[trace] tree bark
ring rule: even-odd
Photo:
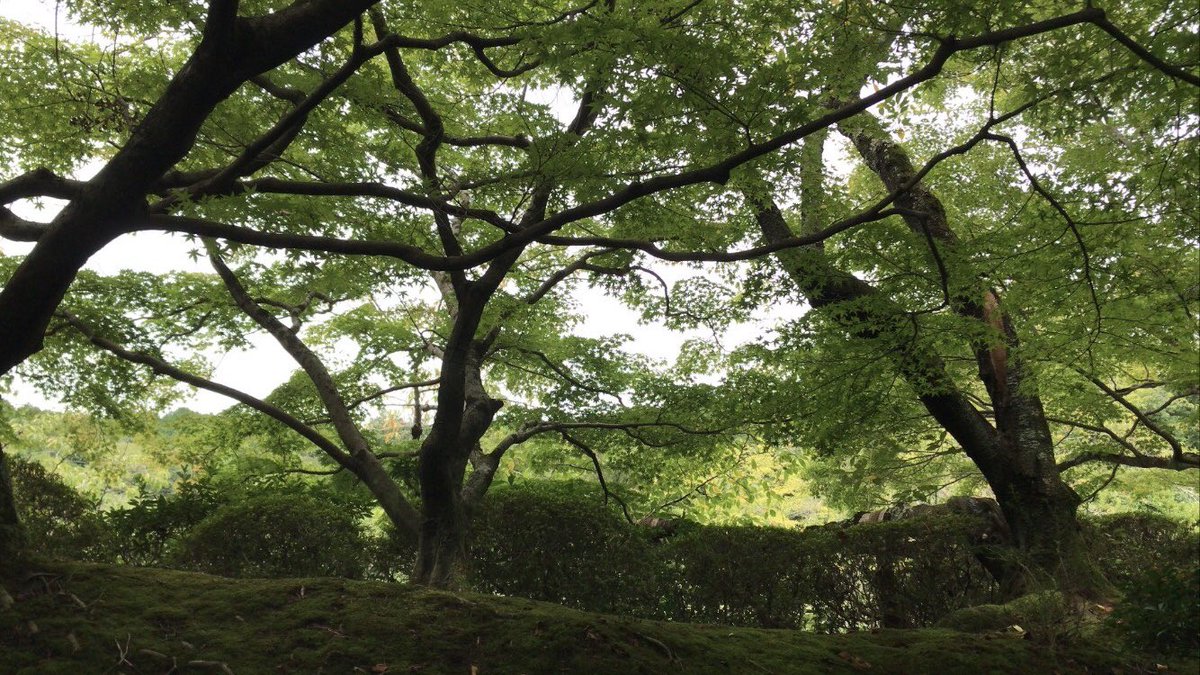
[[[957,439],[986,477],[1008,521],[1015,544],[1029,555],[1035,566],[1066,590],[1088,594],[1106,594],[1112,591],[1086,555],[1076,514],[1080,498],[1062,479],[1054,457],[1052,434],[1036,385],[1021,358],[1017,331],[1001,300],[1000,293],[981,279],[942,279],[951,292],[948,299],[954,313],[984,323],[995,336],[972,343],[981,379],[994,409],[996,434],[987,448],[975,440]],[[895,203],[907,211],[903,218],[911,230],[927,240],[930,263],[945,275],[940,259],[954,255],[960,243],[938,196],[919,181],[907,153],[868,112],[839,124],[839,130],[853,143],[863,160],[890,192],[901,192]]]
[[[1092,598],[1108,595],[1112,590],[1087,557],[1076,515],[1079,498],[1060,476],[1054,461],[1051,435],[1036,392],[1031,394],[1020,363],[1015,360],[1003,369],[983,370],[992,367],[990,357],[980,356],[981,376],[996,404],[997,424],[994,428],[972,404],[953,380],[941,359],[913,336],[912,318],[870,284],[832,265],[821,249],[813,247],[778,253],[777,257],[814,309],[828,309],[856,338],[887,341],[901,373],[928,412],[955,439],[984,475],[1007,519],[1016,546],[1029,559],[1018,580],[1005,585],[1012,595],[1052,583],[1065,590]],[[748,194],[761,230],[768,244],[794,236],[782,213],[770,198]],[[1011,325],[1005,325],[1006,347],[1016,346]],[[870,299],[872,305],[866,310],[861,301]]]
[[[503,403],[488,396],[482,381],[482,364],[487,345],[474,339],[489,293],[480,299],[478,286],[472,285],[458,306],[454,327],[442,358],[438,408],[431,433],[422,446],[419,459],[419,473],[422,502],[422,518],[417,560],[413,576],[415,582],[436,587],[450,588],[459,585],[468,572],[468,543],[470,511],[490,483],[491,473],[464,486],[467,466],[473,454],[480,455],[479,443]],[[443,415],[445,406],[453,407]]]
[[[7,458],[0,445],[0,570],[19,558],[25,549],[25,540],[13,494],[11,475]]]
[[[0,374],[6,373],[42,347],[45,329],[76,275],[89,258],[129,228],[155,182],[190,151],[197,133],[213,109],[249,78],[278,66],[341,28],[378,0],[309,0],[262,17],[246,18],[215,11],[195,52],[174,77],[120,150],[60,213],[0,291]]]

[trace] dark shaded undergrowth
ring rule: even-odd
[[[229,579],[188,572],[76,563],[44,563],[35,575],[8,576],[3,582],[13,601],[0,609],[0,673],[164,673],[171,672],[304,673],[590,673],[1096,673],[1161,671],[1153,659],[1140,661],[1080,643],[1049,646],[1003,633],[970,634],[941,630],[889,630],[838,635],[658,622],[587,613],[535,601],[425,590],[404,585],[336,579]],[[1196,663],[1169,663],[1170,672],[1188,672]]]

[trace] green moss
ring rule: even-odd
[[[1027,630],[1032,627],[1045,628],[1062,622],[1067,616],[1065,600],[1062,594],[1056,590],[1024,595],[1005,604],[985,604],[961,609],[951,613],[938,622],[937,626],[964,632],[980,632],[1001,630],[1016,625],[1022,626]]]
[[[1083,672],[1085,666],[1106,671],[1121,660],[1113,655],[1063,647],[1053,652],[1025,640],[973,635],[944,630],[890,631],[826,636],[800,632],[665,623],[586,613],[528,600],[440,592],[394,584],[328,579],[237,580],[173,571],[56,562],[43,568],[50,576],[4,580],[17,602],[0,613],[0,673],[125,672],[131,667],[114,668],[123,658],[141,672],[163,672],[191,660],[226,662],[235,673],[312,672],[351,672],[386,664],[387,672],[469,673],[474,665],[480,674],[576,672],[609,673],[754,673],[856,673],[868,668],[873,673]]]

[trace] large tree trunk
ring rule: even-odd
[[[992,400],[997,424],[992,425],[955,383],[940,357],[912,335],[912,318],[870,284],[833,265],[820,247],[814,246],[775,254],[814,309],[828,308],[855,338],[886,341],[899,369],[928,412],[954,438],[981,471],[996,496],[1025,562],[1013,561],[1019,578],[1006,585],[1013,594],[1052,583],[1077,594],[1093,597],[1111,594],[1111,588],[1086,555],[1076,515],[1079,498],[1060,476],[1054,460],[1052,441],[1039,398],[1014,355],[1016,334],[995,293],[984,286],[978,299],[954,298],[954,310],[993,325],[998,329],[994,344],[973,344],[980,370],[980,377]],[[778,207],[761,188],[746,193],[767,242],[785,241],[794,234]],[[909,224],[947,245],[955,243],[939,201],[923,189],[908,205],[925,215]],[[890,183],[902,184],[913,170],[893,166],[905,156],[874,139],[858,140],[869,164]],[[815,147],[805,151],[801,171],[808,176],[819,175],[820,156]],[[818,224],[810,221],[819,209],[812,203],[802,203],[802,231],[812,231]],[[871,297],[871,317],[861,315],[867,310],[837,311]]]
[[[23,552],[25,540],[14,500],[11,477],[7,457],[0,445],[0,568],[6,567],[13,561],[17,560]]]
[[[1105,599],[1113,594],[1113,589],[1090,558],[1077,516],[1080,499],[1073,489],[1062,480],[1054,460],[1052,441],[1038,399],[1020,396],[1019,408],[1028,408],[1007,422],[1000,415],[997,424],[1001,431],[996,451],[987,454],[990,459],[977,459],[976,463],[984,474],[1005,516],[1013,543],[1026,560],[1017,561],[1019,573],[1009,591],[1013,595],[1043,587],[1052,586],[1067,593],[1095,599]]]
[[[993,408],[995,434],[990,436],[956,434],[952,426],[947,428],[984,474],[1009,524],[1014,543],[1032,562],[1024,583],[1044,584],[1050,581],[1067,591],[1093,596],[1110,594],[1111,588],[1087,556],[1076,513],[1080,500],[1072,488],[1062,480],[1054,458],[1052,437],[1036,385],[1021,358],[1017,331],[1001,300],[1000,293],[981,278],[960,280],[951,286],[960,289],[949,298],[953,312],[986,325],[993,333],[991,338],[979,339],[972,344],[980,377]],[[903,219],[912,232],[928,241],[930,265],[938,265],[936,248],[942,257],[954,255],[960,242],[938,197],[916,178],[916,172],[904,148],[867,112],[841,123],[838,130],[852,142],[861,157],[889,191],[899,194],[895,203],[906,210]]]
[[[420,478],[422,498],[422,521],[418,546],[418,553],[412,580],[416,583],[441,588],[454,588],[461,584],[467,573],[468,565],[468,519],[459,494],[458,482],[446,464],[427,458],[422,452]]]
[[[463,583],[469,568],[469,531],[471,502],[464,498],[464,485],[467,466],[473,453],[478,454],[479,443],[503,403],[487,394],[482,381],[482,366],[488,346],[487,341],[474,339],[488,295],[468,292],[458,300],[454,327],[443,354],[437,410],[431,432],[421,447],[418,471],[422,502],[422,517],[417,559],[413,575],[414,583],[443,588],[455,588]],[[486,491],[486,485],[472,485],[467,497]]]

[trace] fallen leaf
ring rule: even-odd
[[[854,670],[865,671],[871,669],[873,664],[846,651],[842,651],[838,653],[838,657],[847,662]]]

